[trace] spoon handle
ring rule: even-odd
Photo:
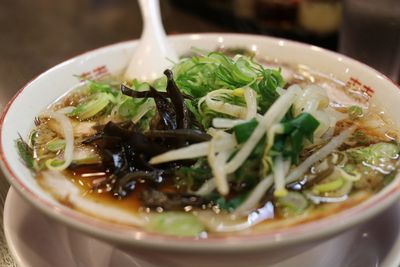
[[[142,36],[146,34],[150,34],[154,36],[162,36],[164,39],[166,35],[162,24],[160,10],[159,0],[139,0],[139,3],[141,11],[143,24],[143,29]]]
[[[151,81],[162,76],[164,70],[171,67],[172,62],[178,62],[178,57],[175,51],[171,47],[166,37],[161,18],[159,0],[138,0],[139,3],[143,20],[143,30],[140,41],[135,49],[125,74],[125,78],[129,79],[133,79],[135,78],[142,81]]]

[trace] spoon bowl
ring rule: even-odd
[[[165,69],[169,67],[179,59],[176,53],[170,46],[166,38],[166,35],[162,25],[160,13],[159,0],[139,0],[139,3],[143,20],[143,29],[140,41],[125,72],[125,78],[130,79],[137,79],[141,81],[150,81],[160,77]]]

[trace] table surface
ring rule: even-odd
[[[41,0],[28,1],[20,0],[1,0],[0,8],[0,111],[4,109],[5,105],[18,90],[31,79],[49,68],[69,58],[88,50],[110,44],[140,37],[142,24],[137,1],[133,0],[73,0],[63,1]],[[223,32],[230,30],[226,28],[199,16],[192,15],[168,1],[160,1],[164,26],[168,34],[195,32]],[[15,266],[6,246],[3,229],[3,206],[9,186],[3,174],[0,171],[0,266]]]

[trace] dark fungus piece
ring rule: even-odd
[[[175,129],[177,128],[176,117],[176,113],[173,106],[162,94],[152,87],[150,87],[150,91],[152,91],[154,95],[154,102],[155,100],[157,110],[164,124],[164,129]]]
[[[139,132],[132,130],[125,129],[112,122],[110,122],[105,125],[103,132],[106,136],[120,137],[122,143],[123,142],[132,145],[136,152],[145,154],[151,157],[162,153],[168,150],[167,148],[150,140],[143,134]]]
[[[199,130],[191,129],[177,129],[175,130],[153,130],[146,132],[146,136],[152,138],[163,138],[167,140],[172,139],[174,139],[180,141],[192,143],[199,142],[209,141],[212,137],[210,135]]]
[[[102,162],[104,166],[108,171],[112,171],[116,176],[120,173],[127,171],[129,166],[127,161],[123,150],[117,150],[103,149],[101,152]]]
[[[127,173],[121,178],[117,179],[112,191],[114,197],[121,199],[127,196],[130,192],[134,190],[136,186],[137,180],[134,174],[135,173]]]
[[[100,133],[96,133],[96,134],[89,137],[82,141],[82,144],[87,145],[102,139],[103,137],[103,136],[102,132],[98,132]]]
[[[163,170],[156,170],[154,171],[139,171],[131,172],[124,174],[121,178],[117,179],[115,184],[113,188],[113,193],[114,197],[122,198],[126,197],[129,193],[134,190],[137,182],[140,182],[140,180],[144,180],[153,184],[158,184],[163,182]]]
[[[154,94],[151,90],[143,91],[136,91],[123,84],[122,83],[120,88],[122,93],[125,95],[135,98],[154,98]],[[192,96],[182,93],[182,95],[185,99],[189,99],[191,100],[195,99]],[[169,98],[169,94],[166,92],[161,92],[157,91],[159,94],[166,98]]]
[[[81,169],[89,169],[93,171],[91,172],[96,172],[103,171],[104,169],[104,165],[101,163],[97,163],[83,164],[79,164],[72,162],[68,167],[69,170],[71,170],[75,171]]]
[[[121,92],[126,95],[135,98],[153,98],[156,104],[156,107],[159,115],[162,119],[163,125],[161,128],[166,129],[176,129],[176,114],[172,104],[168,100],[169,95],[165,92],[161,92],[157,91],[154,87],[150,86],[148,91],[137,91],[133,90],[125,85],[121,84]]]
[[[156,208],[160,207],[166,210],[182,210],[185,206],[200,207],[208,202],[205,199],[199,196],[188,194],[180,193],[182,194],[176,193],[171,193],[163,192],[153,189],[149,188],[141,192],[141,197],[142,203],[143,201],[144,206],[151,208]]]
[[[167,70],[163,71],[167,78],[167,89],[166,87],[167,93],[168,93],[172,103],[174,106],[176,114],[176,118],[177,128],[183,129],[190,128],[191,124],[190,118],[190,114],[185,104],[183,95],[182,94],[176,84],[173,78],[173,74],[171,70],[167,69]]]

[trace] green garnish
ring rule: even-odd
[[[344,180],[341,178],[337,178],[337,179],[332,181],[315,185],[314,185],[312,189],[313,193],[318,194],[335,191],[341,188],[344,184]]]
[[[16,141],[16,145],[17,147],[18,153],[26,166],[30,169],[33,170],[34,168],[34,164],[33,151],[31,147],[21,138],[23,137],[19,137]]]
[[[281,123],[283,131],[282,134],[278,135],[275,142],[273,146],[273,151],[276,153],[280,153],[284,156],[290,158],[296,164],[299,160],[299,153],[304,149],[304,144],[305,138],[312,142],[313,138],[313,133],[318,128],[319,122],[311,114],[307,113],[302,113],[295,118],[285,121]]]
[[[253,119],[249,121],[235,126],[234,125],[233,130],[235,134],[236,139],[239,144],[243,143],[248,140],[254,130],[258,124],[259,123],[255,120],[257,119]]]
[[[151,216],[150,221],[148,226],[147,226],[149,230],[164,234],[170,235],[181,236],[198,236],[201,232],[205,231],[205,227],[197,218],[197,217],[189,213],[173,212],[165,212]]]
[[[355,162],[360,163],[364,163],[379,167],[382,164],[391,160],[397,159],[399,156],[400,149],[398,145],[393,143],[386,143],[380,142],[382,143],[373,144],[369,146],[365,147],[361,147],[349,149],[346,152]]]
[[[76,117],[81,120],[85,120],[91,118],[99,113],[108,106],[111,100],[109,94],[105,93],[96,93],[89,98],[88,101],[79,105],[70,113],[68,115],[72,117]]]
[[[293,212],[300,212],[306,209],[309,205],[307,199],[301,193],[292,191],[290,191],[285,195],[287,196],[279,197],[277,198],[277,202],[286,209],[287,209]]]
[[[359,106],[357,106],[353,105],[355,106],[350,106],[347,111],[350,118],[351,119],[357,119],[363,117],[363,109]]]
[[[56,152],[64,149],[65,147],[65,140],[59,139],[57,138],[50,141],[46,144],[46,148],[51,151],[54,152]]]

